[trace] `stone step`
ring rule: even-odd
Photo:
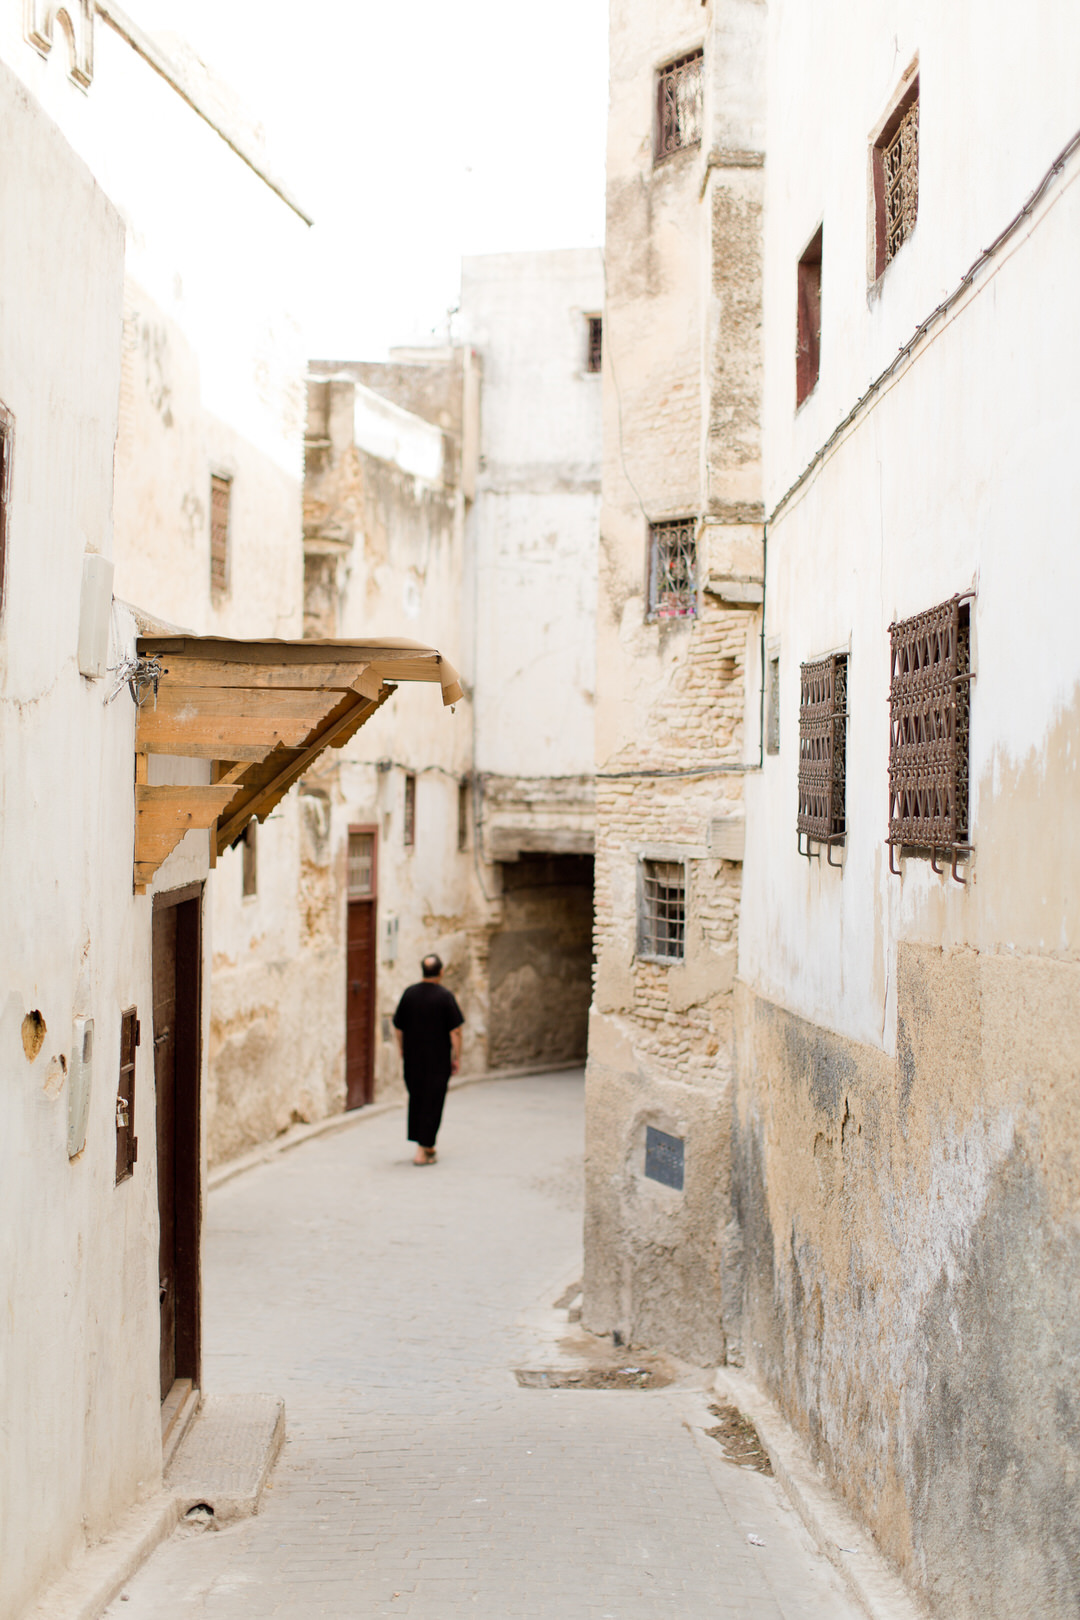
[[[181,1515],[205,1504],[219,1523],[257,1513],[260,1496],[285,1438],[285,1411],[282,1399],[264,1395],[212,1395],[204,1397],[199,1411],[186,1432],[165,1474],[165,1488],[178,1502]]]

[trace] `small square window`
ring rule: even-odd
[[[797,343],[796,362],[796,406],[801,405],[817,385],[820,369],[822,259],[823,228],[819,227],[803,254],[798,265]]]
[[[917,218],[919,194],[919,81],[918,76],[901,96],[875,144],[872,152],[875,220],[875,275],[880,276],[913,231]]]
[[[798,822],[800,852],[808,854],[810,840],[828,845],[843,843],[846,830],[846,746],[848,654],[836,654],[801,666],[800,679]],[[807,840],[807,850],[801,849],[803,835]]]
[[[683,960],[685,953],[686,901],[686,875],[684,863],[676,861],[644,860],[641,864],[641,889],[639,919],[638,955],[664,961]]]
[[[587,343],[586,370],[591,373],[600,373],[602,369],[603,337],[602,331],[603,327],[602,317],[598,315],[590,315],[586,317],[587,333]]]
[[[650,524],[649,583],[649,617],[659,619],[695,617],[697,610],[696,518],[686,518]]]
[[[217,597],[225,594],[229,586],[231,478],[214,474],[211,478],[211,515],[210,580],[212,594]]]
[[[971,662],[969,601],[958,595],[937,607],[891,626],[889,801],[889,845],[953,852],[969,849],[969,755]]]
[[[406,774],[404,781],[403,834],[403,842],[405,847],[410,848],[415,846],[416,824],[416,775],[410,772]]]
[[[703,51],[698,50],[667,64],[657,74],[657,120],[655,158],[657,162],[679,150],[700,145],[702,136]]]

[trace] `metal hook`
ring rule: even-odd
[[[892,841],[890,840],[886,842],[889,852],[889,870],[892,875],[902,877],[902,872],[894,866],[894,853],[895,847]]]
[[[843,870],[843,861],[833,863],[831,858],[831,854],[834,841],[830,839],[827,845],[827,864],[835,869]]]

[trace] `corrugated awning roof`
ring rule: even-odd
[[[437,650],[407,639],[267,641],[251,642],[185,635],[145,635],[138,638],[138,657],[155,662],[142,687],[136,730],[136,817],[135,888],[140,892],[189,829],[210,828],[212,861],[234,840],[253,816],[263,820],[326,747],[341,747],[391,695],[400,680],[440,683],[444,705],[456,703],[463,693],[455,670]],[[148,783],[149,755],[196,757],[212,761],[210,786],[158,786]]]

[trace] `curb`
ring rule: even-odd
[[[718,1369],[713,1386],[717,1395],[729,1401],[753,1421],[771,1463],[775,1477],[817,1547],[841,1575],[851,1595],[872,1620],[928,1620],[927,1613],[879,1551],[868,1532],[826,1485],[803,1442],[752,1377],[729,1366]]]
[[[407,1099],[403,1095],[313,1122],[291,1127],[280,1135],[212,1169],[205,1178],[206,1192],[212,1192],[244,1172],[270,1162],[280,1155],[313,1139],[346,1130],[397,1109],[404,1109]],[[451,1080],[448,1090],[455,1091],[474,1085],[549,1074],[571,1073],[583,1068],[583,1064],[562,1064],[481,1072],[473,1075],[460,1075]]]
[[[181,1516],[181,1505],[171,1493],[161,1491],[145,1503],[129,1511],[110,1534],[82,1555],[25,1616],[25,1620],[97,1620],[150,1555],[174,1530]]]

